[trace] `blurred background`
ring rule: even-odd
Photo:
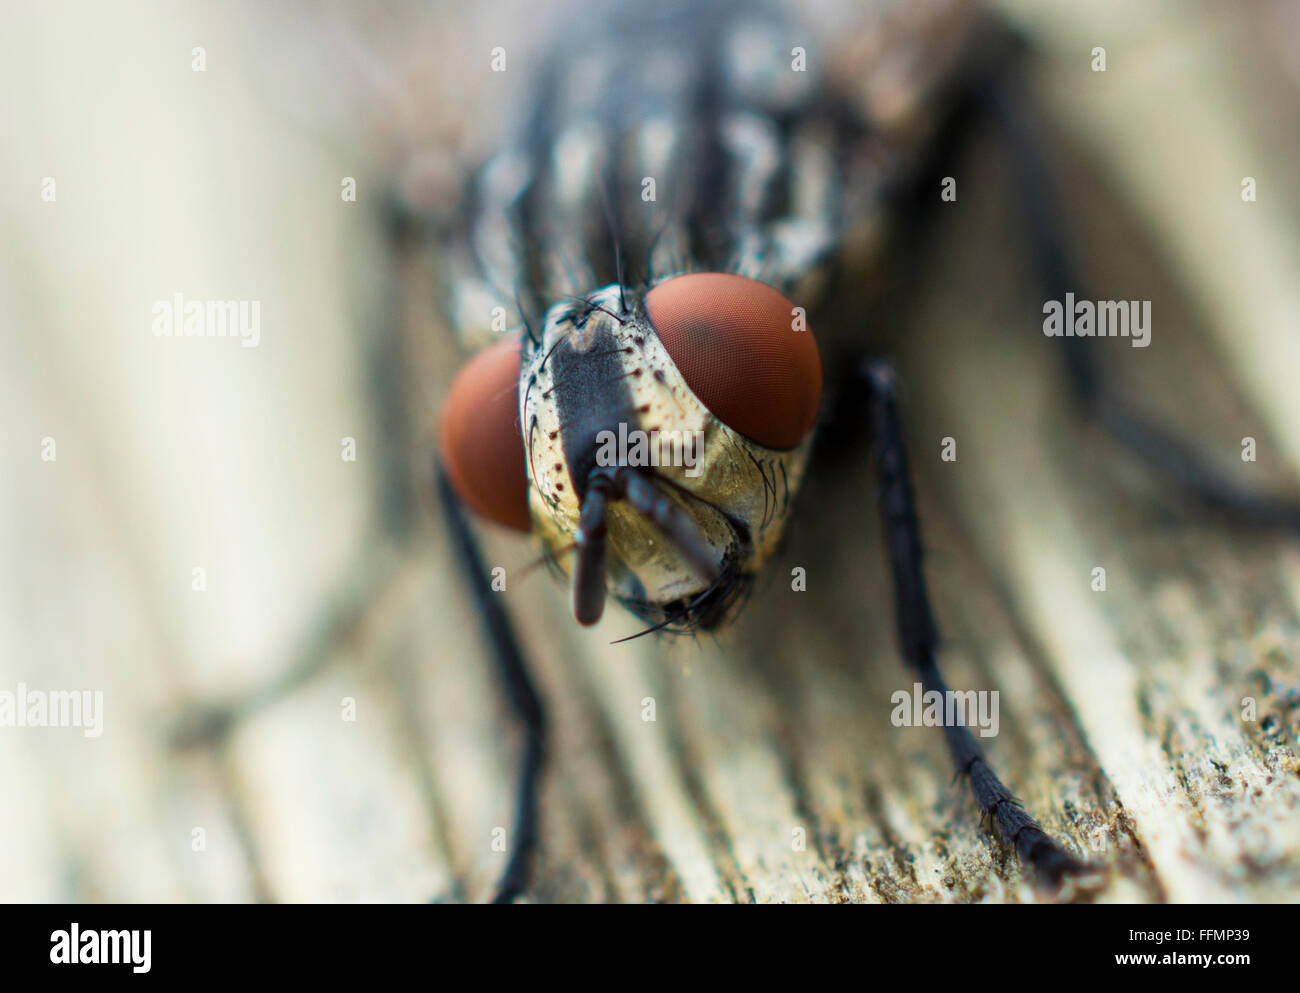
[[[431,252],[395,245],[385,204],[393,187],[417,200],[506,131],[514,89],[490,90],[486,54],[496,44],[522,55],[511,88],[567,7],[523,3],[346,9],[134,0],[112,5],[70,2],[7,4],[0,70],[9,98],[0,105],[0,447],[0,689],[103,690],[104,731],[0,727],[0,898],[8,901],[483,900],[504,863],[489,834],[508,821],[515,748],[424,484],[437,401],[460,357],[437,307]],[[1231,528],[1191,512],[1114,446],[1072,421],[1052,359],[1023,308],[1032,297],[1007,217],[996,142],[972,152],[960,209],[941,222],[916,302],[897,317],[909,332],[898,351],[951,683],[1003,691],[1003,733],[989,749],[995,765],[1047,828],[1111,867],[1099,900],[1294,900],[1300,893],[1300,541]],[[833,479],[809,483],[816,518],[795,525],[781,563],[735,630],[717,637],[610,643],[638,626],[616,611],[590,632],[571,624],[565,590],[540,572],[511,586],[508,599],[554,709],[538,900],[1029,900],[1043,898],[977,826],[973,802],[952,779],[938,734],[890,727],[888,694],[911,683],[897,659],[865,450]],[[1259,487],[1295,493],[1300,475],[1300,189],[1300,8],[1284,0],[1220,3],[1003,0],[995,5],[1035,46],[1033,83],[1079,231],[1079,257],[1101,297],[1153,299],[1157,324],[1151,349],[1106,352],[1141,404]],[[154,305],[174,296],[260,301],[260,343],[154,336]],[[538,554],[526,543],[488,533],[490,559],[515,575]],[[795,564],[809,567],[810,592],[791,595],[781,577]],[[1243,436],[1257,437],[1260,462],[1243,469],[1237,456]],[[938,439],[959,435],[957,464],[940,464]],[[1096,564],[1108,567],[1108,594],[1088,590]],[[210,707],[243,700],[230,727]],[[1107,48],[1107,72],[1090,70],[1094,46]],[[357,179],[357,203],[340,199],[343,177]],[[1257,202],[1240,199],[1245,176],[1256,178]],[[1240,719],[1245,696],[1258,701],[1258,720]],[[657,700],[657,722],[642,721],[644,697]],[[814,22],[839,5],[809,4]]]

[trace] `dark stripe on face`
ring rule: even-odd
[[[597,436],[601,431],[612,430],[617,434],[619,421],[627,421],[630,432],[636,425],[631,395],[625,377],[628,372],[620,361],[620,348],[608,331],[602,328],[596,331],[590,347],[584,351],[575,350],[567,341],[556,347],[550,359],[554,395],[559,421],[563,425],[562,440],[564,457],[578,495],[585,493],[590,473],[596,466]]]

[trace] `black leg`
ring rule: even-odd
[[[545,714],[507,614],[498,595],[492,590],[477,542],[459,500],[451,486],[442,467],[438,464],[436,471],[439,499],[460,573],[466,577],[512,711],[523,727],[526,735],[517,789],[513,835],[508,840],[511,853],[493,902],[508,903],[525,891],[530,881],[532,857],[537,846],[538,826],[538,789],[544,754]]]
[[[1248,523],[1300,532],[1300,502],[1246,490],[1203,459],[1191,444],[1134,413],[1131,403],[1109,386],[1096,362],[1093,338],[1062,337],[1062,355],[1071,389],[1084,413],[1160,473],[1204,505]],[[1081,299],[1092,299],[1068,253],[1069,229],[1035,130],[1034,118],[1023,97],[1023,86],[1014,76],[1002,78],[989,89],[987,103],[993,117],[1007,141],[1017,199],[1023,206],[1023,218],[1029,249],[1037,264],[1037,275],[1046,299],[1064,300],[1066,291]]]
[[[904,659],[915,669],[925,692],[948,692],[936,661],[938,634],[926,589],[919,526],[897,405],[895,372],[884,362],[869,362],[864,371],[870,395],[870,412],[881,490],[881,511],[894,585],[897,631]],[[1023,861],[1035,867],[1050,883],[1057,883],[1065,873],[1084,869],[1084,865],[1068,853],[1042,829],[998,778],[967,726],[945,724],[943,729],[947,745],[959,775],[966,774],[983,819],[994,823],[1003,842],[1013,845]]]

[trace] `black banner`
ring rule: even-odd
[[[40,906],[1,907],[0,958],[7,978],[145,983],[195,978],[217,981],[249,978],[340,981],[424,972],[435,985],[448,968],[498,976],[512,968],[537,971],[539,979],[556,968],[601,970],[607,956],[646,968],[663,959],[689,974],[716,969],[730,978],[753,967],[766,973],[776,959],[816,975],[823,970],[866,978],[901,974],[923,983],[930,969],[936,982],[1005,980],[1013,975],[1087,977],[1130,973],[1183,984],[1191,975],[1258,980],[1295,975],[1296,914],[1292,907],[1231,906],[1171,907],[871,907],[777,908],[747,913],[718,908],[662,909],[603,907],[486,909],[456,906]]]

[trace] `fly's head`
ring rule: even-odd
[[[502,343],[477,357],[456,381],[444,416],[443,453],[454,482],[469,506],[492,519],[536,531],[554,560],[572,573],[574,613],[585,624],[598,619],[607,593],[655,626],[682,628],[715,626],[724,619],[780,537],[803,473],[821,393],[821,366],[817,348],[800,310],[775,289],[734,274],[690,273],[668,278],[641,292],[614,285],[550,309],[537,342]],[[503,490],[498,471],[510,472],[503,496],[468,492],[487,485]]]

